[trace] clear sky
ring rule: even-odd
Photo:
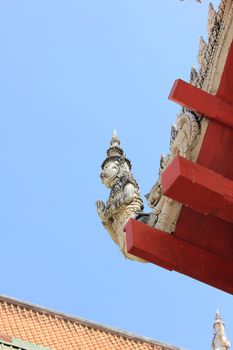
[[[177,78],[188,80],[191,66],[197,64],[196,59],[200,35],[206,36],[208,3],[199,4],[195,1],[163,0],[34,0],[0,0],[0,39],[1,45],[0,68],[0,236],[1,251],[0,258],[1,283],[0,293],[52,308],[111,326],[146,336],[191,350],[210,349],[213,331],[212,324],[217,306],[225,322],[228,336],[233,343],[233,301],[232,296],[174,272],[169,272],[151,264],[141,264],[125,260],[100,223],[95,210],[95,199],[107,200],[108,192],[99,180],[99,171],[114,128],[118,131],[125,152],[132,161],[134,174],[140,185],[142,194],[147,194],[157,178],[160,154],[168,151],[171,124],[175,122],[179,107],[167,100],[173,81]]]

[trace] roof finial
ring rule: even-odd
[[[228,350],[230,346],[230,343],[228,339],[227,338],[225,331],[225,325],[221,318],[220,314],[218,309],[217,308],[214,324],[213,322],[213,327],[215,331],[212,343],[212,349],[215,350]]]

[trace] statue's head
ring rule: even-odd
[[[118,179],[126,173],[130,172],[131,168],[131,164],[129,160],[125,157],[123,150],[120,147],[120,142],[118,137],[117,136],[116,131],[114,131],[113,135],[111,140],[109,149],[107,151],[107,156],[101,166],[102,170],[100,175],[102,182],[107,186],[105,187],[111,188],[118,180]]]

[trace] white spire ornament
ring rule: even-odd
[[[221,318],[220,314],[218,309],[217,308],[215,320],[213,324],[213,327],[215,331],[212,343],[212,349],[215,350],[228,350],[230,346],[230,343],[228,339],[227,338],[225,331],[225,325]]]

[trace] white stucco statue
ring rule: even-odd
[[[221,317],[219,312],[217,309],[215,320],[213,326],[213,327],[215,331],[212,343],[212,349],[215,350],[228,350],[230,346],[230,343],[228,339],[227,338],[225,331],[225,327],[224,323],[221,319]]]
[[[131,172],[131,163],[125,156],[123,151],[120,147],[120,141],[115,131],[114,131],[109,148],[107,151],[107,156],[102,165],[102,170],[100,174],[100,178],[105,186],[110,189],[110,194],[106,204],[101,200],[96,201],[97,212],[105,228],[106,228],[114,242],[119,246],[124,256],[137,261],[141,261],[143,260],[126,253],[126,245],[124,227],[130,218],[140,218],[143,222],[143,202],[140,195],[139,187]]]

